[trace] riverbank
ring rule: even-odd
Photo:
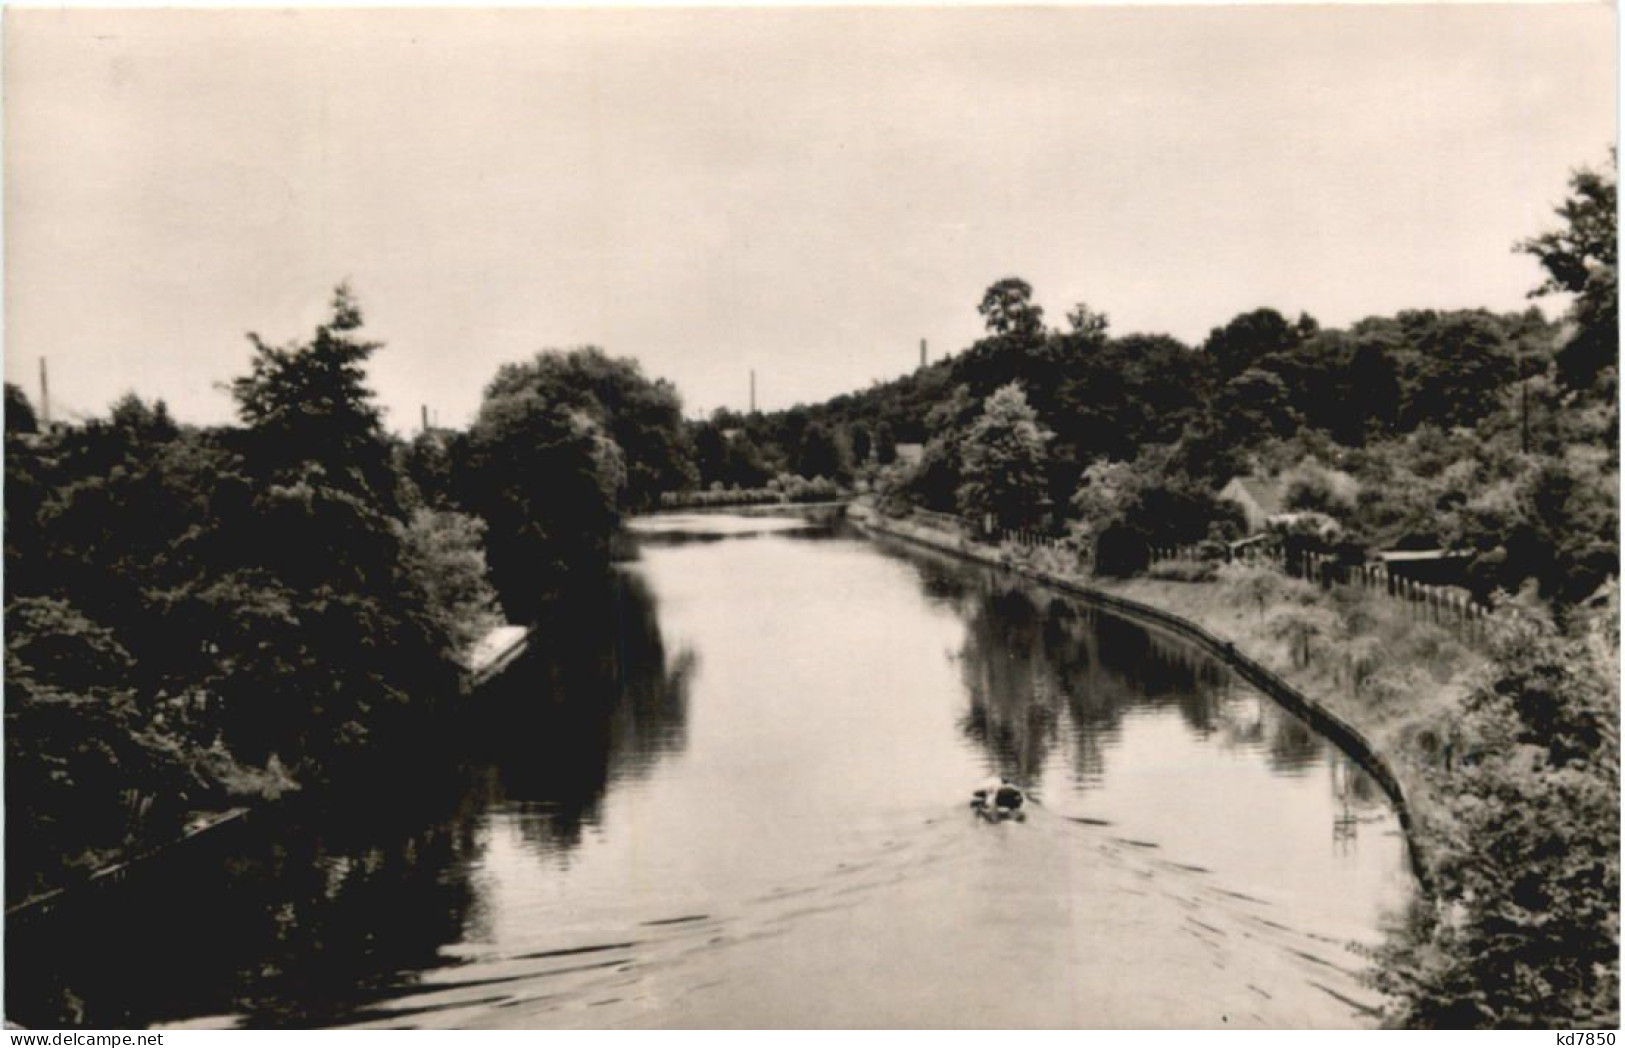
[[[135,867],[245,824],[257,812],[300,790],[300,785],[278,769],[275,773],[224,766],[219,774],[239,803],[222,810],[189,811],[179,832],[171,838],[111,858],[78,879],[36,892],[5,908],[6,920],[44,916],[78,891],[99,889],[122,882]],[[488,630],[470,649],[466,659],[465,686],[471,692],[502,673],[527,650],[533,633],[530,628],[503,623]]]
[[[1430,859],[1447,828],[1429,770],[1450,759],[1446,726],[1484,660],[1440,629],[1413,620],[1403,607],[1358,590],[1323,591],[1262,568],[1237,568],[1208,583],[1150,579],[1100,580],[1076,571],[1058,551],[989,546],[923,522],[882,517],[871,505],[853,504],[847,516],[860,527],[1013,572],[1129,616],[1150,620],[1184,635],[1225,660],[1278,701],[1305,716],[1370,771],[1390,797],[1406,831],[1415,874],[1426,891],[1434,880]]]

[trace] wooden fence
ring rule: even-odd
[[[1236,559],[1247,564],[1272,567],[1288,575],[1329,588],[1334,585],[1351,585],[1382,594],[1402,603],[1419,620],[1456,629],[1469,637],[1482,638],[1486,622],[1493,613],[1489,608],[1472,600],[1466,592],[1456,588],[1427,585],[1394,573],[1381,564],[1346,565],[1321,554],[1305,552],[1294,563],[1279,546],[1264,548],[1262,543],[1243,547],[1234,554]],[[1203,559],[1198,546],[1153,547],[1150,558],[1153,564],[1168,561],[1197,561]]]

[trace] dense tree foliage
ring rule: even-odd
[[[1454,826],[1438,861],[1439,896],[1418,909],[1408,929],[1385,954],[1380,983],[1401,1001],[1403,1024],[1422,1027],[1581,1028],[1617,1026],[1619,1013],[1619,741],[1617,602],[1606,612],[1614,628],[1599,635],[1562,637],[1531,621],[1505,627],[1496,647],[1496,672],[1467,702],[1447,731],[1455,761],[1438,772]]]
[[[1578,330],[1558,355],[1559,373],[1567,385],[1578,388],[1594,387],[1611,371],[1613,385],[1617,386],[1618,355],[1617,226],[1617,154],[1613,154],[1606,170],[1579,169],[1570,180],[1571,196],[1556,209],[1564,225],[1520,243],[1518,249],[1538,257],[1548,277],[1535,294],[1563,293],[1573,296],[1572,318]]]
[[[693,439],[681,417],[681,402],[669,382],[646,378],[637,364],[591,347],[568,351],[543,351],[527,362],[503,366],[486,390],[477,419],[457,446],[461,507],[485,520],[489,564],[508,613],[528,620],[549,601],[582,582],[599,578],[610,560],[612,536],[624,514],[658,507],[662,493],[691,487],[697,478],[695,462],[737,481],[759,481],[764,474],[747,441],[736,443],[718,426],[700,427]]]
[[[499,371],[469,432],[430,429],[405,442],[385,434],[365,370],[382,343],[362,337],[363,312],[347,286],[337,288],[329,315],[309,339],[276,346],[252,335],[249,369],[227,385],[242,425],[201,431],[176,424],[164,405],[124,396],[104,418],[39,436],[22,392],[8,387],[6,458],[7,775],[11,889],[14,897],[175,826],[189,812],[225,803],[226,796],[331,779],[426,736],[458,696],[467,655],[486,632],[506,613],[528,621],[577,580],[601,578],[620,515],[655,505],[663,492],[691,484],[693,455],[673,387],[595,349],[545,354]],[[770,475],[745,434],[704,445],[731,475],[755,483]]]
[[[1309,549],[1356,561],[1378,550],[1445,551],[1461,569],[1457,581],[1482,603],[1519,602],[1524,617],[1499,623],[1494,674],[1438,727],[1446,756],[1430,773],[1449,809],[1436,817],[1436,897],[1423,901],[1410,928],[1385,951],[1383,980],[1401,1022],[1415,1026],[1604,1027],[1618,1024],[1618,480],[1616,175],[1578,171],[1559,228],[1518,245],[1541,260],[1549,278],[1535,293],[1570,295],[1568,315],[1556,324],[1538,312],[1408,310],[1331,329],[1268,309],[1251,310],[1216,328],[1198,351],[1161,336],[1114,336],[1093,309],[1075,308],[1068,332],[1044,332],[1031,287],[1015,277],[997,281],[978,305],[990,333],[960,354],[894,382],[804,412],[813,420],[867,421],[926,440],[922,458],[878,473],[882,508],[895,513],[916,506],[1014,522],[1035,515],[1033,471],[1047,469],[1051,529],[1068,533],[1090,569],[1103,576],[1144,571],[1152,548],[1238,538],[1246,527],[1239,505],[1217,494],[1234,477],[1277,493],[1267,540],[1294,558]],[[1314,608],[1277,608],[1272,627],[1299,667],[1341,624]],[[1013,442],[1015,385],[1028,391],[1018,425],[1054,438]]]
[[[1020,386],[1013,383],[994,392],[986,401],[983,411],[970,428],[964,439],[962,481],[956,493],[959,510],[970,519],[990,518],[1000,528],[1025,528],[1038,524],[1049,507],[1045,483],[1047,444],[1052,435],[1041,427]]]
[[[1100,575],[1143,571],[1154,548],[1235,540],[1248,528],[1241,506],[1218,494],[1235,477],[1275,486],[1282,502],[1269,539],[1291,550],[1440,550],[1460,558],[1461,581],[1481,602],[1520,600],[1529,616],[1497,639],[1494,673],[1440,732],[1450,740],[1438,792],[1450,799],[1438,897],[1389,953],[1386,983],[1411,1025],[1567,1026],[1617,1023],[1618,761],[1617,597],[1598,605],[1619,575],[1616,173],[1577,171],[1556,228],[1519,244],[1547,273],[1536,293],[1568,296],[1567,315],[1414,309],[1331,328],[1265,307],[1238,314],[1192,348],[1167,335],[1113,332],[1104,313],[1078,302],[1054,331],[1026,280],[999,278],[976,304],[987,333],[962,351],[897,379],[818,404],[685,422],[675,388],[596,348],[546,352],[497,372],[467,433],[433,429],[404,442],[386,435],[365,373],[381,343],[364,338],[361,308],[345,286],[310,339],[278,346],[253,336],[249,371],[228,384],[241,424],[204,430],[177,424],[163,404],[123,397],[104,418],[43,433],[23,391],[7,384],[5,521],[8,892],[13,899],[147,839],[231,794],[338,776],[362,755],[423,734],[457,693],[467,649],[501,613],[529,623],[606,571],[620,522],[678,491],[700,504],[831,498],[839,485],[873,485],[888,512],[918,507],[1062,537]],[[1273,620],[1298,659],[1330,624],[1301,609]]]
[[[978,307],[990,332],[996,336],[1010,336],[1022,341],[1040,338],[1043,332],[1043,309],[1033,302],[1033,287],[1021,278],[1009,277],[998,281],[989,287]]]
[[[615,505],[618,510],[634,512],[657,506],[660,493],[693,484],[692,458],[681,416],[681,401],[670,382],[645,377],[636,361],[611,357],[595,346],[566,351],[543,351],[526,363],[504,365],[487,388],[481,417],[489,429],[488,410],[507,418],[535,409],[552,414],[573,413],[617,447],[624,463],[625,477],[616,484]]]
[[[495,613],[478,550],[478,526],[449,512],[413,506],[419,488],[395,469],[400,449],[392,447],[364,381],[364,366],[379,344],[358,338],[363,317],[352,295],[340,287],[330,317],[309,341],[275,347],[254,338],[250,372],[229,385],[244,425],[205,431],[178,426],[163,405],[125,396],[101,419],[28,440],[8,432],[6,530],[8,889],[14,896],[174,826],[190,811],[224,803],[226,795],[296,778],[307,783],[339,775],[360,754],[416,735],[459,693],[460,658],[479,616]]]
[[[11,383],[5,383],[5,433],[36,433],[39,427],[36,414],[26,395],[21,388]]]
[[[609,559],[609,538],[618,521],[627,478],[624,455],[596,419],[585,412],[546,398],[536,389],[492,386],[469,435],[465,479],[467,504],[489,524],[487,541],[494,577],[505,607],[520,617],[531,617],[546,601],[582,579],[600,576]]]

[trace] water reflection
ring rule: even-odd
[[[601,802],[613,782],[646,776],[656,762],[685,748],[690,681],[699,661],[690,649],[669,653],[661,632],[657,603],[646,582],[633,571],[621,571],[603,589],[571,600],[569,611],[538,624],[531,649],[484,693],[472,734],[475,757],[486,763],[487,804],[499,799],[520,811],[516,820],[528,841],[550,854],[579,845],[584,827],[599,823]]]
[[[460,733],[443,741],[444,759],[345,793],[345,803],[295,805],[38,927],[8,927],[8,1014],[26,1024],[130,1026],[186,1018],[280,1027],[368,1022],[420,1025],[854,1024],[930,1025],[952,1017],[1026,1025],[1216,1021],[1203,1009],[1263,992],[1253,1024],[1347,1023],[1346,1003],[1323,992],[1358,993],[1354,969],[1328,975],[1326,943],[1368,932],[1403,865],[1393,816],[1370,780],[1299,720],[1178,639],[993,572],[820,524],[712,517],[726,541],[688,542],[682,520],[640,540],[642,557],[535,629],[533,648],[470,705]],[[965,792],[991,770],[1038,788],[1042,804],[1022,827],[985,827],[964,811]]]
[[[398,796],[399,809],[313,811],[298,805],[257,818],[242,830],[144,866],[124,885],[78,898],[47,919],[8,921],[6,951],[7,1017],[32,1026],[138,1027],[170,1017],[231,1013],[253,1026],[311,1026],[333,1022],[370,995],[399,982],[404,971],[436,964],[441,946],[457,939],[472,896],[466,872],[480,849],[467,805],[446,806],[443,780]]]
[[[543,624],[533,649],[478,702],[461,744],[450,745],[443,764],[392,773],[317,804],[303,798],[257,815],[248,825],[145,866],[123,886],[86,895],[41,919],[7,920],[6,1015],[28,1026],[128,1028],[203,1015],[258,1028],[326,1026],[364,1015],[369,1002],[407,992],[422,973],[445,965],[445,948],[464,940],[487,917],[471,878],[486,859],[488,811],[510,805],[525,813],[516,823],[541,852],[564,856],[579,843],[611,782],[644,776],[661,756],[682,750],[694,655],[666,650],[653,597],[639,577],[622,573],[600,592],[572,603],[573,615]]]
[[[1105,753],[1121,734],[1123,716],[1133,709],[1173,709],[1196,737],[1206,739],[1220,730],[1232,680],[1219,663],[1168,636],[1114,616],[1103,615],[1063,597],[1020,582],[988,577],[973,599],[962,589],[957,595],[966,624],[966,639],[958,654],[971,706],[963,725],[966,734],[990,749],[1001,774],[1034,786],[1059,739],[1063,710],[1070,714],[1076,782],[1099,784],[1105,772]],[[1287,747],[1294,759],[1312,760],[1320,752],[1314,736],[1291,733],[1292,744],[1304,743],[1302,750]]]
[[[1332,844],[1313,859],[1332,875],[1341,861],[1354,861],[1362,824],[1381,823],[1377,832],[1393,834],[1391,812],[1376,782],[1304,722],[1235,676],[1223,663],[1165,631],[1113,615],[1036,584],[989,570],[973,569],[936,553],[884,541],[879,548],[910,570],[926,593],[963,623],[962,641],[952,650],[967,701],[958,725],[963,737],[984,752],[991,770],[1036,790],[1046,803],[1080,815],[1139,827],[1137,836],[1189,854],[1236,855],[1238,868],[1256,874],[1256,883],[1296,888],[1295,877],[1269,867],[1263,848],[1273,827],[1286,824],[1281,804],[1289,798],[1314,837]],[[1295,780],[1320,797],[1283,789],[1282,783]]]

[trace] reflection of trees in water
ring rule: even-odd
[[[398,807],[313,813],[300,808],[266,813],[245,826],[142,866],[127,883],[86,895],[42,921],[7,924],[7,1015],[29,1025],[134,1028],[173,1018],[238,1012],[255,1027],[315,1026],[341,1021],[412,971],[439,965],[442,946],[460,939],[472,894],[466,875],[478,852],[472,815],[460,802],[456,784],[439,780],[397,798]]]
[[[1280,712],[1275,717],[1269,739],[1267,758],[1271,768],[1279,772],[1294,774],[1302,772],[1316,763],[1321,755],[1321,740],[1307,723],[1296,717]]]
[[[1040,611],[1021,590],[992,587],[968,609],[966,639],[960,654],[961,672],[970,697],[970,708],[962,723],[963,731],[987,750],[999,773],[1019,783],[1035,784],[1055,740],[1056,706],[1062,694],[1042,645]]]
[[[1222,704],[1217,713],[1217,740],[1226,747],[1262,753],[1271,769],[1284,774],[1296,775],[1317,764],[1325,752],[1324,741],[1307,723],[1251,688],[1242,688],[1229,702]]]
[[[481,697],[485,708],[479,733],[496,772],[501,800],[529,803],[518,814],[517,823],[528,841],[549,850],[570,849],[580,842],[583,827],[598,821],[602,799],[613,782],[643,776],[661,758],[685,747],[689,685],[698,661],[689,649],[669,655],[660,630],[656,600],[640,576],[618,572],[607,587],[572,599],[554,618],[540,624],[531,650]]]
[[[905,546],[901,540],[878,538],[872,540],[873,549],[888,559],[906,567],[914,573],[925,594],[934,602],[957,607],[980,592],[972,583],[979,575],[972,569],[968,569],[963,561],[934,551],[915,546]]]
[[[1337,753],[1333,759],[1330,787],[1334,796],[1344,807],[1360,813],[1380,812],[1385,814],[1388,810],[1388,798],[1376,780],[1355,761],[1342,753]]]
[[[7,1016],[30,1026],[132,1028],[177,1018],[240,1012],[250,1026],[314,1026],[342,1022],[419,971],[440,967],[442,947],[462,940],[481,919],[468,875],[480,860],[483,814],[494,802],[545,801],[521,830],[550,850],[568,849],[592,820],[609,783],[642,772],[684,745],[688,683],[696,665],[691,654],[668,655],[656,620],[654,602],[640,578],[622,573],[608,587],[570,602],[568,614],[543,624],[534,650],[472,701],[467,732],[474,752],[471,765],[458,766],[457,734],[440,741],[439,759],[419,759],[406,768],[361,775],[320,799],[301,799],[139,868],[127,883],[89,895],[40,921],[7,921]]]
[[[1222,730],[1222,714],[1231,680],[1228,670],[1215,660],[1168,636],[1033,587],[983,574],[981,590],[968,590],[963,603],[967,636],[959,657],[971,705],[963,723],[964,732],[986,748],[1003,775],[1033,783],[1056,741],[1060,710],[1064,707],[1070,720],[1074,774],[1085,782],[1104,774],[1104,751],[1119,734],[1124,713],[1133,708],[1174,708],[1193,732],[1205,737]]]

